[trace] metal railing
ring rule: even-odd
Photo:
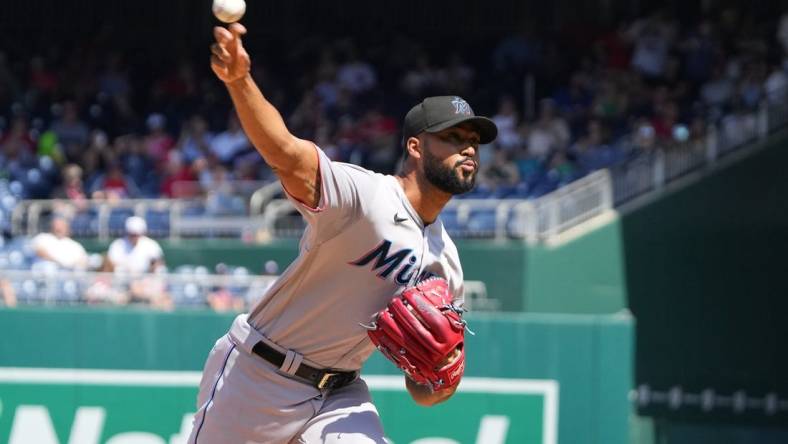
[[[190,271],[175,273],[129,274],[58,270],[52,267],[42,267],[29,270],[4,270],[0,278],[0,285],[5,281],[14,290],[14,297],[19,305],[83,305],[87,304],[106,305],[150,304],[147,300],[135,295],[135,282],[141,288],[156,291],[157,297],[166,298],[170,306],[184,308],[208,308],[213,306],[211,298],[228,298],[240,302],[232,306],[239,310],[247,310],[259,301],[278,276],[268,275],[252,275],[240,267],[227,274],[210,274],[205,266],[187,267]],[[465,306],[475,311],[494,311],[500,308],[500,301],[489,297],[485,282],[465,281]]]
[[[146,304],[146,299],[135,294],[136,283],[143,293],[147,291],[155,292],[157,298],[166,298],[174,307],[209,307],[212,295],[235,299],[244,303],[237,308],[247,308],[258,301],[277,277],[236,273],[221,275],[207,273],[207,268],[202,272],[196,267],[197,272],[183,273],[124,274],[81,271],[65,271],[52,268],[43,268],[28,270],[3,270],[1,279],[7,280],[13,290],[18,304],[33,305],[77,305],[92,304],[109,305]]]
[[[507,228],[511,238],[521,238],[531,242],[544,241],[565,231],[573,226],[603,213],[612,207],[612,200],[609,174],[604,169],[591,174],[536,200],[519,202],[512,208],[513,212]]]
[[[649,192],[660,189],[667,184],[710,165],[732,153],[754,145],[758,141],[788,125],[788,89],[771,92],[755,111],[747,113],[740,112],[726,115],[715,125],[709,125],[704,140],[690,141],[665,145],[654,151],[642,153],[623,164],[610,168],[612,178],[614,203],[618,205]]]

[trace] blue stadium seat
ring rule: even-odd
[[[98,235],[98,219],[97,212],[93,209],[89,209],[75,214],[70,223],[71,232],[76,237],[90,237]]]
[[[55,297],[56,303],[60,305],[75,305],[82,302],[82,296],[84,293],[85,289],[83,284],[77,280],[71,279],[66,280],[58,283],[57,293]]]
[[[16,294],[18,302],[25,304],[39,304],[43,302],[44,298],[44,294],[38,283],[34,280],[30,279],[26,279],[26,280],[13,284],[14,290]]]
[[[110,236],[116,236],[116,237],[125,235],[125,223],[126,219],[134,215],[134,211],[129,208],[115,208],[110,211],[108,222],[108,229]]]
[[[158,210],[148,209],[144,216],[148,226],[148,232],[151,237],[165,237],[169,235],[170,231],[170,223],[169,210]]]
[[[446,230],[450,235],[455,236],[459,234],[462,229],[458,219],[457,209],[453,207],[443,209],[439,217]]]
[[[467,234],[472,237],[489,237],[494,236],[496,224],[496,208],[484,208],[482,209],[472,209],[468,217],[467,230]]]

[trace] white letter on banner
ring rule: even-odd
[[[77,409],[69,440],[69,444],[98,444],[106,413],[104,408],[100,407],[81,407]]]
[[[59,444],[49,413],[46,407],[42,406],[28,405],[21,405],[17,407],[10,434],[9,444],[27,444],[31,443],[42,444]]]
[[[510,421],[507,416],[497,415],[485,415],[482,418],[476,442],[478,444],[503,444],[505,443]]]
[[[191,432],[193,425],[193,413],[187,413],[182,417],[180,432],[171,436],[169,444],[186,444]]]
[[[446,438],[432,437],[424,438],[411,442],[411,444],[461,444],[454,440]]]
[[[113,436],[113,437],[106,442],[106,444],[166,444],[163,438],[153,434],[141,432],[130,432]]]

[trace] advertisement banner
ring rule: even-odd
[[[0,442],[17,444],[184,444],[189,435],[200,372],[19,368],[0,368]],[[536,380],[466,377],[452,400],[431,408],[420,407],[413,402],[405,389],[403,376],[365,376],[391,442],[395,444],[557,444],[558,416],[558,382],[550,380]]]

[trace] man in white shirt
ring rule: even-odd
[[[110,245],[107,256],[109,269],[106,271],[113,271],[117,273],[140,274],[152,272],[164,265],[164,257],[162,249],[156,241],[146,236],[147,225],[144,219],[133,215],[125,221],[126,236],[115,240]]]
[[[59,268],[67,270],[83,270],[87,268],[88,262],[88,256],[86,251],[83,246],[69,237],[70,233],[70,229],[68,221],[64,218],[56,215],[51,222],[51,232],[38,234],[32,241],[34,250],[38,260],[50,262],[56,264]]]
[[[115,240],[110,245],[107,256],[107,271],[134,276],[145,275],[131,281],[129,285],[129,302],[146,304],[159,309],[171,309],[172,301],[166,291],[166,281],[159,276],[150,275],[166,270],[163,251],[158,243],[145,235],[147,231],[147,225],[144,219],[133,215],[125,221],[126,236]]]

